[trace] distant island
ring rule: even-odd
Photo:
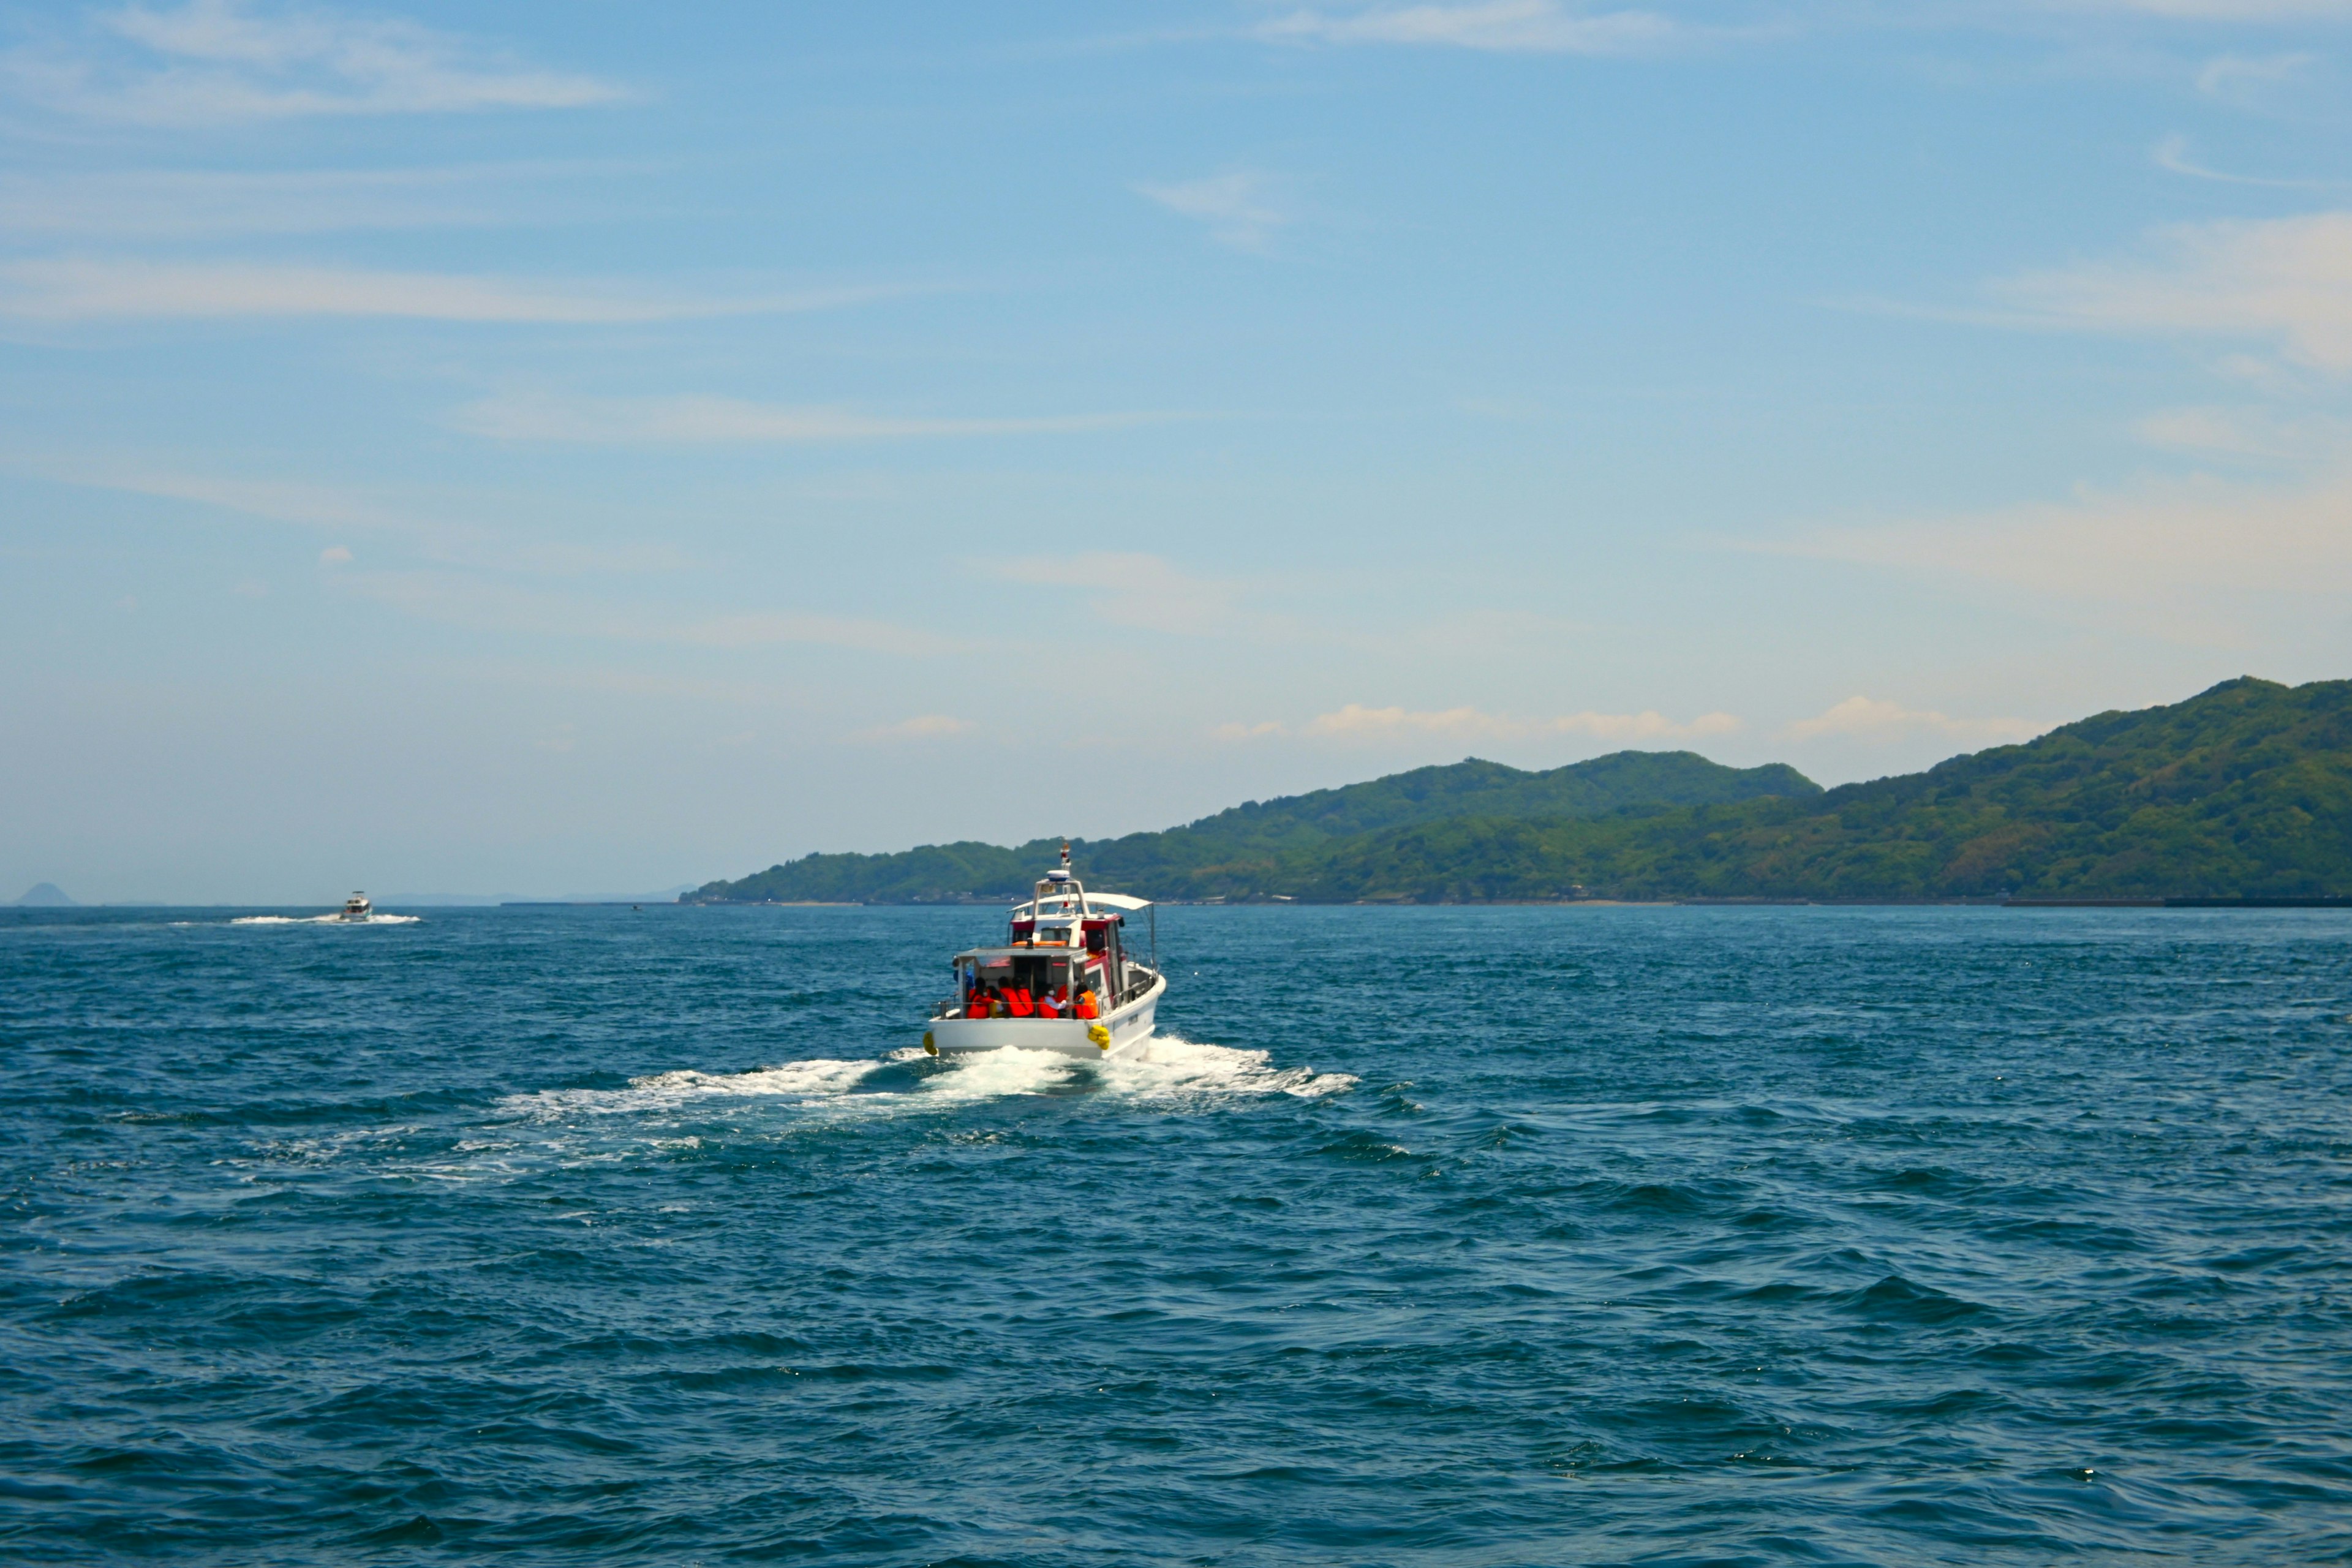
[[[16,901],[17,907],[38,908],[73,908],[81,907],[54,883],[44,881],[37,884]]]
[[[2331,897],[2352,894],[2352,680],[2285,685],[2243,677],[2168,707],[2097,714],[2026,742],[1954,758],[1928,771],[1824,790],[1785,764],[1733,770],[1690,752],[1622,752],[1536,773],[1477,759],[1234,808],[1168,831],[1071,844],[1090,883],[1156,899],[1423,903],[1678,899],[1877,900]],[[816,854],[681,895],[687,903],[998,901],[1018,897],[1059,847],[1057,838],[1006,847],[968,841],[880,855]]]

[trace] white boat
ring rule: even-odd
[[[1150,901],[1120,895],[1088,892],[1068,868],[1068,847],[1063,847],[1063,865],[1035,883],[1031,901],[1013,908],[1005,943],[958,952],[950,962],[959,980],[957,994],[942,1000],[934,1010],[924,1037],[924,1048],[934,1056],[980,1052],[1006,1047],[1051,1051],[1083,1059],[1101,1059],[1138,1051],[1150,1037],[1166,980],[1156,965],[1156,912]],[[1123,934],[1128,913],[1150,911],[1150,963],[1129,957]]]
[[[346,900],[339,917],[345,921],[360,921],[371,919],[373,912],[372,904],[363,893],[356,891]]]

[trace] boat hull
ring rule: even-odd
[[[1107,1045],[1097,1045],[1088,1033],[1093,1021],[1075,1019],[956,1018],[935,1019],[927,1026],[926,1047],[940,1056],[969,1054],[1009,1047],[1053,1051],[1076,1059],[1096,1060],[1113,1058],[1139,1050],[1155,1030],[1157,1005],[1167,985],[1164,976],[1156,978],[1146,993],[1099,1020],[1110,1036]]]

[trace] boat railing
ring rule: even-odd
[[[1160,979],[1156,973],[1140,964],[1131,964],[1129,969],[1134,977],[1118,995],[1115,1005],[1123,1006],[1141,997]]]

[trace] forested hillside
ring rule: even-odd
[[[1451,818],[1574,820],[1619,811],[1821,794],[1820,787],[1786,765],[1732,770],[1689,752],[1622,752],[1536,773],[1475,759],[1296,796],[1244,804],[1181,827],[1100,841],[1072,839],[1075,860],[1094,885],[1171,898],[1194,886],[1252,884],[1283,862],[1366,834]],[[970,841],[889,854],[818,854],[777,866],[737,881],[711,883],[682,901],[926,901],[1006,898],[1021,894],[1058,853],[1059,839],[1042,839],[1012,848]]]
[[[1787,767],[1732,771],[1688,753],[1625,753],[1537,774],[1475,761],[1242,807],[1176,829],[1073,847],[1094,884],[1156,898],[1421,902],[1599,898],[1946,899],[2314,896],[2352,894],[2352,681],[2291,687],[2242,678],[2172,706],[2096,715],[2022,744],[1958,757],[1927,772],[1822,791]],[[900,901],[1016,895],[1058,847],[1041,840],[1013,850],[967,843],[880,856],[814,856],[687,896],[701,902],[778,900]]]

